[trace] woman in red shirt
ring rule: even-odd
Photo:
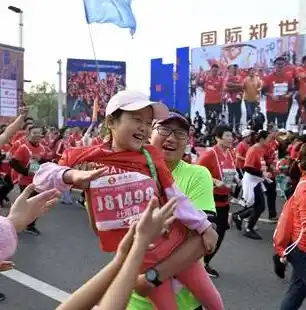
[[[206,265],[206,269],[210,276],[215,277],[219,276],[218,272],[210,267],[209,263],[220,247],[222,242],[229,227],[228,219],[229,215],[229,200],[232,186],[236,177],[236,169],[233,157],[232,158],[231,150],[233,139],[232,129],[226,125],[221,125],[216,127],[213,134],[217,143],[213,147],[208,149],[202,153],[197,163],[207,168],[210,172],[213,178],[214,184],[214,200],[215,198],[217,217],[216,216],[217,232],[219,236],[215,252],[213,254],[205,256],[204,260]]]
[[[263,238],[254,230],[254,228],[260,216],[265,208],[265,199],[262,184],[266,178],[271,177],[267,170],[264,159],[265,154],[265,150],[264,146],[269,135],[267,131],[260,131],[256,138],[256,142],[247,152],[244,167],[245,173],[242,180],[243,186],[243,195],[246,202],[251,208],[248,208],[234,214],[232,218],[238,230],[242,230],[242,223],[243,219],[249,218],[249,220],[244,236],[252,239],[259,240]]]
[[[293,270],[289,288],[285,295],[280,310],[300,309],[306,297],[306,220],[306,199],[305,201],[306,193],[306,145],[303,145],[299,157],[299,165],[302,175],[299,184],[293,196],[288,203],[292,203],[293,204],[291,209],[293,213],[292,222],[291,241],[292,241],[291,245],[295,243],[297,245],[287,254],[285,259],[289,261],[292,266]],[[276,253],[282,257],[284,250],[282,248],[282,253]]]

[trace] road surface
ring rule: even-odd
[[[38,221],[38,226],[42,233],[38,238],[24,233],[20,234],[20,242],[18,250],[13,259],[16,264],[16,270],[0,276],[0,291],[7,295],[7,300],[0,304],[0,309],[11,310],[52,310],[71,293],[110,261],[111,256],[99,251],[97,240],[89,226],[86,211],[80,207],[74,206],[59,205]],[[260,222],[260,232],[264,239],[260,241],[255,241],[244,238],[234,227],[229,231],[220,251],[212,262],[212,266],[220,272],[221,277],[214,282],[222,294],[227,310],[277,310],[288,282],[277,279],[272,270],[272,237],[274,225]],[[279,200],[278,207],[282,205]]]

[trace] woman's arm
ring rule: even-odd
[[[87,310],[91,309],[101,301],[101,296],[103,296],[121,268],[124,261],[125,257],[120,255],[116,255],[114,259],[104,268],[96,275],[80,288],[75,292],[73,294],[70,299],[65,302],[58,307],[57,310]]]
[[[108,309],[117,310],[122,310],[126,309],[131,293],[135,286],[136,281],[139,273],[139,270],[143,262],[145,253],[149,245],[147,241],[141,238],[137,238],[134,242],[131,249],[129,254],[114,281],[113,281],[105,295],[104,295],[98,308],[96,309],[104,310]]]
[[[159,202],[157,198],[153,198],[149,203],[145,212],[138,223],[136,229],[135,237],[134,239],[135,225],[131,227],[128,233],[121,242],[114,260],[105,268],[101,271],[83,286],[73,294],[69,300],[58,307],[57,310],[85,310],[92,309],[99,301],[103,297],[100,307],[97,309],[110,309],[114,310],[119,309],[125,309],[123,305],[127,304],[131,293],[134,288],[139,271],[139,268],[143,261],[143,258],[150,242],[160,235],[164,227],[172,223],[174,219],[173,214],[176,207],[176,199],[171,200],[157,211],[153,211],[159,207]]]

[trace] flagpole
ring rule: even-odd
[[[97,80],[99,84],[99,90],[101,96],[101,82],[99,72],[99,65],[96,54],[96,50],[94,44],[94,42],[90,26],[90,24],[86,24],[88,25],[88,29],[91,43],[92,48],[95,62],[96,64]],[[95,100],[98,100],[98,98],[95,98]]]

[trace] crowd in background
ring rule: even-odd
[[[82,71],[78,72],[70,72],[68,77],[67,86],[67,102],[68,104],[67,108],[68,116],[67,120],[77,120],[90,122],[93,111],[94,100],[98,98],[98,112],[99,118],[103,117],[105,112],[105,107],[111,97],[121,90],[125,88],[125,81],[123,76],[115,73],[100,73],[93,71]]]
[[[298,107],[297,113],[295,116],[295,125],[299,125],[301,130],[306,122],[306,55],[301,59],[301,65],[292,65],[287,55],[284,55],[274,60],[274,66],[270,72],[266,72],[261,69],[257,70],[255,68],[241,69],[236,65],[229,66],[227,71],[221,71],[217,64],[213,64],[209,72],[202,71],[192,74],[191,83],[191,95],[193,101],[198,91],[205,91],[204,102],[205,115],[200,115],[208,123],[212,121],[216,118],[216,122],[225,121],[233,127],[236,133],[242,132],[242,102],[245,102],[246,114],[246,122],[250,125],[257,127],[262,127],[265,121],[269,124],[276,124],[280,128],[285,128],[292,124],[288,124],[288,118],[293,102],[297,101]],[[260,112],[260,104],[261,100],[265,100],[266,104],[266,114]],[[198,114],[196,115],[195,124],[198,132],[201,125],[197,123]],[[202,125],[201,129],[205,129]]]

